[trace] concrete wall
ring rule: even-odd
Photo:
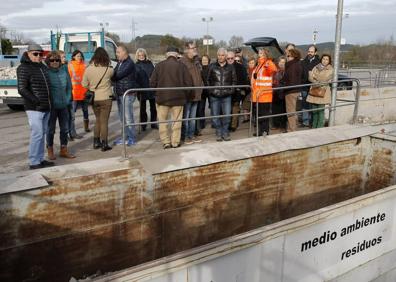
[[[361,88],[361,96],[358,115],[358,122],[366,124],[373,123],[391,122],[396,120],[396,111],[394,110],[396,105],[396,87],[384,87],[380,88]],[[338,107],[336,111],[336,125],[340,125],[352,122],[354,106]],[[348,91],[338,91],[337,97],[338,99],[355,100],[355,95],[356,89]],[[337,105],[345,103],[338,100]]]
[[[50,185],[39,189],[9,193],[0,195],[0,281],[66,281],[72,276],[79,278],[101,271],[106,272],[120,270],[270,224],[370,192],[393,184],[395,164],[393,152],[382,148],[380,142],[373,150],[371,137],[361,137],[354,139],[305,149],[284,151],[268,155],[261,155],[233,161],[208,163],[202,166],[151,174],[146,171],[140,163],[133,161],[121,167],[107,170],[84,172],[83,165],[76,165],[62,173],[42,172]],[[386,165],[387,173],[372,168],[373,160]],[[256,138],[243,144],[246,151],[257,146]],[[379,178],[382,184],[374,187],[370,183],[378,183]],[[321,137],[320,131],[310,133]],[[153,162],[161,160],[159,155]],[[199,149],[204,153],[205,147]]]

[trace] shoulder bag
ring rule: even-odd
[[[94,91],[88,90],[86,93],[85,97],[85,101],[89,104],[93,105],[94,101],[94,97],[95,93]],[[106,69],[103,75],[99,81],[94,89],[96,90],[102,81],[108,69],[108,67],[106,67]]]

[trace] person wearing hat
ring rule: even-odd
[[[168,124],[163,122],[167,120],[170,113],[171,117],[171,120],[181,120],[183,115],[183,107],[190,99],[191,95],[191,91],[187,90],[163,90],[161,91],[156,91],[155,96],[157,107],[157,112],[159,123],[159,135],[164,149],[175,148],[180,146],[181,132],[181,122],[172,122],[171,125],[170,133],[169,135]],[[175,87],[193,87],[193,82],[190,73],[185,65],[177,59],[179,54],[178,48],[172,47],[168,47],[166,53],[166,60],[163,61],[157,64],[150,78],[150,85],[152,88]]]
[[[37,169],[54,165],[54,163],[44,159],[45,145],[45,138],[47,130],[50,113],[50,82],[47,68],[42,62],[43,50],[39,44],[31,44],[21,58],[21,63],[17,69],[17,81],[19,94],[23,97],[25,110],[27,115],[30,128],[29,161],[30,164],[29,169]]]
[[[239,48],[235,48],[234,52],[236,57],[239,56],[242,58],[241,64],[246,68],[247,71],[248,67],[248,62],[247,58],[243,56],[243,53],[242,48],[238,47]]]

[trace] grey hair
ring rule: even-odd
[[[221,47],[221,49],[220,47],[217,51],[217,55],[219,55],[221,53],[227,54],[227,52],[228,52],[226,48]]]
[[[139,48],[136,50],[135,57],[136,61],[139,53],[143,53],[145,57],[145,59],[148,59],[147,51],[143,48]]]

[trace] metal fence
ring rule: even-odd
[[[169,90],[174,91],[194,90],[201,89],[237,89],[250,88],[250,85],[214,86],[186,87],[174,87],[152,88],[135,88],[127,90],[123,95],[122,100],[122,137],[125,142],[126,137],[125,126],[135,126],[168,123],[181,122],[193,120],[200,120],[238,116],[244,116],[249,115],[250,118],[249,125],[248,137],[252,136],[251,135],[253,111],[253,104],[255,104],[256,114],[255,120],[256,124],[256,136],[259,137],[259,120],[266,119],[270,119],[276,117],[296,115],[301,113],[308,112],[322,111],[322,110],[327,109],[330,111],[330,115],[335,113],[337,107],[342,107],[354,105],[354,109],[352,119],[352,123],[356,123],[357,119],[360,96],[360,80],[355,78],[345,79],[347,80],[324,82],[326,83],[315,83],[295,85],[291,86],[273,87],[271,91],[282,90],[287,90],[304,87],[317,86],[326,86],[333,83],[351,82],[356,84],[356,89],[355,100],[342,100],[338,99],[338,101],[344,102],[344,104],[326,106],[320,109],[310,109],[286,113],[261,116],[258,113],[258,102],[253,103],[251,98],[250,112],[246,113],[242,113],[223,115],[199,117],[174,120],[143,122],[136,122],[128,124],[127,125],[125,116],[126,106],[125,100],[128,95],[137,95],[138,92],[161,91]],[[123,159],[127,158],[127,147],[124,141],[123,144]],[[302,90],[296,90],[296,92],[300,92]]]
[[[369,87],[378,88],[386,86],[396,86],[396,69],[392,67],[381,67],[383,68],[371,69],[361,69],[357,68],[347,69],[340,69],[339,73],[345,75],[349,78],[356,78],[360,80],[362,87]]]

